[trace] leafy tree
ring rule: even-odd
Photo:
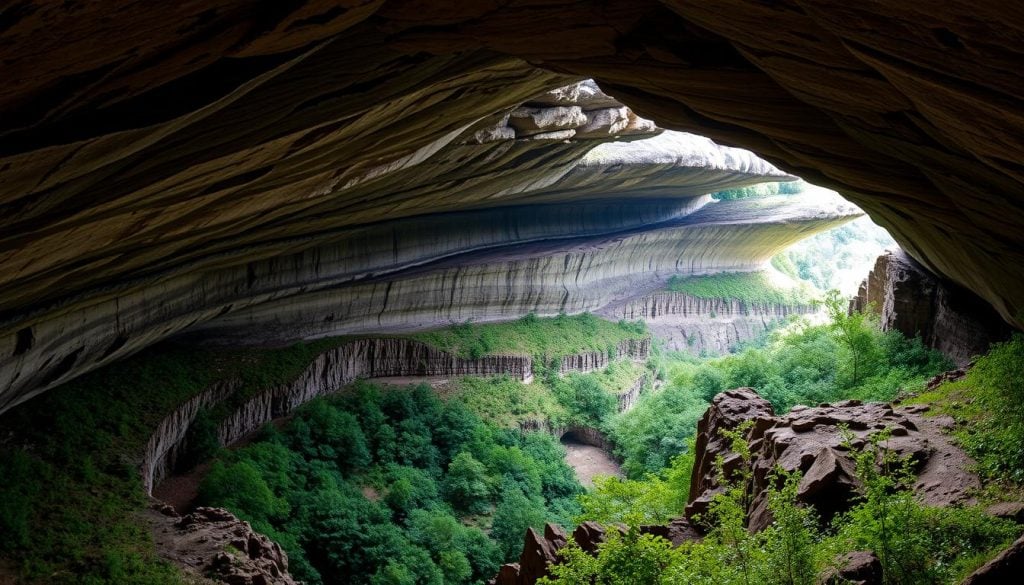
[[[444,481],[444,488],[448,501],[457,509],[472,513],[479,513],[484,511],[488,508],[490,493],[489,479],[486,467],[478,461],[469,453],[464,451],[459,453],[448,466],[448,472]]]
[[[532,498],[527,497],[517,485],[507,482],[502,487],[502,494],[495,511],[491,533],[501,550],[506,561],[511,561],[517,558],[521,551],[527,529],[532,527],[538,530],[542,528],[545,520],[545,509],[543,501],[536,497]]]

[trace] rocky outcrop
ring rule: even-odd
[[[398,338],[373,338],[348,341],[319,355],[296,379],[276,387],[265,389],[242,401],[218,424],[217,437],[220,445],[229,445],[273,420],[286,415],[314,398],[335,392],[358,379],[399,376],[475,376],[508,375],[527,383],[533,380],[532,359],[525,356],[486,356],[476,359],[463,359],[416,341]],[[220,404],[230,398],[235,399],[241,385],[238,381],[230,380],[215,385],[179,406],[158,425],[146,446],[141,467],[144,487],[149,494],[154,486],[175,469],[175,465],[186,448],[185,440],[189,427],[200,410]]]
[[[611,318],[631,320],[643,320],[653,336],[665,341],[667,349],[688,352],[694,355],[723,354],[731,351],[739,344],[757,337],[792,315],[812,315],[821,309],[811,305],[782,305],[748,302],[730,299],[701,298],[678,292],[660,291],[627,302],[601,312]]]
[[[1024,537],[1021,537],[999,554],[962,581],[962,585],[1001,585],[1014,582],[1020,578],[1021,572],[1024,568]]]
[[[158,554],[200,577],[206,577],[231,585],[297,585],[288,572],[288,557],[279,545],[263,535],[253,531],[249,523],[241,520],[225,509],[202,507],[183,517],[178,517],[171,508],[164,506],[161,513],[149,513],[148,518]]]
[[[971,292],[932,274],[902,251],[888,251],[879,257],[869,275],[860,286],[856,297],[851,300],[850,310],[865,310],[870,308],[879,315],[884,329],[899,331],[908,336],[920,335],[925,345],[937,349],[962,367],[974,357],[986,352],[991,343],[1007,339],[1012,330],[988,304]]]
[[[686,511],[688,517],[704,514],[711,500],[722,488],[714,462],[721,456],[726,477],[732,477],[742,463],[740,456],[730,450],[730,442],[720,434],[721,430],[734,430],[747,420],[753,425],[744,433],[752,455],[751,501],[748,511],[748,527],[755,532],[771,523],[766,494],[772,470],[778,467],[785,471],[801,471],[798,499],[815,507],[821,516],[827,520],[850,506],[858,486],[850,450],[865,446],[870,434],[887,429],[892,434],[883,447],[900,458],[909,458],[917,478],[914,488],[919,500],[928,505],[941,506],[971,501],[971,493],[981,485],[969,468],[974,464],[960,448],[951,443],[946,433],[953,422],[947,417],[922,417],[923,406],[897,408],[881,403],[864,404],[854,400],[814,407],[796,406],[787,415],[775,416],[769,403],[747,387],[718,394],[699,424],[689,502]],[[853,435],[847,447],[843,427]]]
[[[569,538],[562,527],[548,523],[545,527],[543,536],[538,535],[532,528],[528,528],[519,562],[503,565],[495,578],[489,581],[489,585],[532,585],[542,578],[550,576],[550,565],[559,563],[558,551],[567,544]],[[701,536],[689,524],[685,519],[677,519],[666,525],[643,525],[639,527],[640,534],[650,534],[666,539],[675,546],[679,546],[685,542],[700,540]],[[576,527],[571,536],[584,552],[597,554],[598,545],[604,542],[606,531],[598,522],[586,521]]]

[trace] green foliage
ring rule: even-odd
[[[1024,484],[1024,335],[1016,334],[1011,340],[992,346],[988,354],[979,358],[963,380],[944,384],[935,391],[921,394],[913,401],[935,405],[932,412],[951,415],[959,423],[954,435],[978,463],[978,470],[984,479]]]
[[[837,517],[828,531],[823,531],[813,510],[796,501],[801,475],[774,469],[768,483],[768,508],[774,520],[767,528],[755,534],[748,532],[746,513],[750,505],[751,459],[743,428],[723,433],[742,462],[737,469],[727,476],[721,456],[717,463],[721,491],[712,501],[705,517],[695,519],[709,530],[703,541],[687,543],[674,550],[663,539],[639,536],[636,518],[626,519],[631,528],[623,534],[610,527],[611,539],[599,546],[596,557],[586,554],[573,544],[560,551],[564,564],[553,568],[549,584],[636,583],[723,585],[813,585],[845,553],[856,550],[871,550],[882,560],[885,585],[953,584],[1019,534],[1013,522],[992,518],[977,508],[929,508],[917,503],[909,489],[909,463],[898,460],[884,448],[886,434],[875,435],[866,449],[854,454],[862,499],[847,513]]]
[[[852,294],[880,254],[894,246],[895,242],[884,229],[876,225],[866,216],[839,227],[815,235],[794,245],[772,258],[772,266],[787,275],[810,283],[819,290],[839,289],[846,294]]]
[[[684,293],[699,298],[735,300],[751,303],[794,306],[795,305],[811,305],[817,303],[817,293],[807,284],[794,282],[792,287],[783,287],[775,283],[766,272],[738,272],[686,277],[674,276],[668,282],[667,289],[674,292]]]
[[[280,430],[267,429],[261,440],[234,451],[221,453],[199,490],[202,504],[225,506],[280,542],[290,556],[293,575],[309,583],[477,583],[492,577],[501,561],[518,556],[526,526],[541,526],[546,518],[567,517],[579,512],[574,500],[583,490],[563,461],[564,452],[552,437],[537,433],[525,434],[484,424],[459,401],[442,402],[425,386],[383,392],[369,384],[359,384],[351,393],[312,401],[297,411],[290,423]],[[490,524],[490,537],[483,531]]]
[[[805,190],[807,184],[802,181],[790,181],[786,182],[774,182],[762,183],[750,186],[720,191],[710,195],[713,199],[722,201],[729,200],[735,200],[767,197],[777,195],[789,195],[801,193]]]
[[[656,524],[665,523],[682,514],[688,498],[693,464],[693,441],[691,440],[686,451],[672,459],[670,465],[657,474],[649,473],[641,480],[622,479],[615,477],[595,478],[593,490],[579,498],[583,512],[576,518],[577,522],[592,520],[608,525],[631,521],[643,524]]]
[[[642,338],[648,336],[644,323],[621,321],[617,324],[598,318],[588,312],[573,316],[561,315],[551,318],[539,318],[534,313],[512,322],[479,324],[468,322],[443,329],[414,334],[412,338],[463,357],[480,357],[486,355],[513,354],[526,354],[546,361],[551,358],[591,351],[604,351],[624,340]]]

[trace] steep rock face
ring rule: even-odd
[[[637,362],[643,362],[647,360],[650,354],[651,339],[648,337],[638,339],[628,339],[620,342],[611,350],[605,352],[597,351],[574,354],[562,357],[559,364],[559,375],[564,375],[568,373],[585,373],[606,368],[611,362],[627,358]]]
[[[197,576],[212,578],[231,585],[298,585],[288,572],[288,557],[279,545],[264,535],[253,531],[249,523],[241,520],[225,509],[201,507],[181,518],[163,506],[163,514],[149,513],[148,518],[158,553],[166,559],[189,569]]]
[[[879,257],[869,275],[860,286],[857,295],[851,302],[851,310],[864,310],[870,307],[880,315],[883,328],[887,330],[897,330],[908,336],[920,335],[925,345],[937,349],[960,365],[965,365],[975,356],[985,353],[991,343],[1009,338],[1011,330],[993,309],[971,292],[934,276],[902,251],[889,251]]]
[[[535,258],[569,240],[581,244],[680,222],[710,203],[704,193],[728,186],[789,177],[748,152],[717,146],[705,138],[661,130],[633,114],[588,82],[539,96],[571,105],[528,104],[510,113],[484,116],[453,131],[403,159],[334,175],[317,196],[297,196],[309,206],[263,236],[204,247],[199,255],[176,253],[147,262],[144,274],[96,288],[105,271],[63,272],[61,288],[48,285],[29,296],[31,274],[25,273],[24,287],[11,288],[10,310],[0,316],[0,410],[67,379],[218,316],[313,291],[343,307],[346,294],[334,301],[335,288],[423,271],[425,266],[484,262],[488,258],[522,257],[524,246],[537,248],[524,254]],[[354,314],[340,314],[336,307],[310,317],[329,324],[322,333],[414,328],[451,322],[441,305],[429,321],[407,323],[400,312],[380,327],[370,321],[361,306],[353,306]],[[553,124],[583,124],[587,136],[554,138],[515,129],[515,112],[526,111]],[[376,206],[365,207],[369,216],[342,205],[341,193],[391,207],[391,212],[375,218]],[[486,319],[514,317],[527,312],[513,300],[503,313],[483,304],[474,309]],[[265,226],[295,203],[291,200],[260,211],[259,222]],[[609,108],[621,110],[628,123],[610,122],[608,129],[601,126]],[[31,255],[32,242],[22,239],[10,260]],[[303,338],[302,323],[294,331],[277,331],[279,341]],[[93,241],[79,245],[68,239],[62,243],[86,254]],[[240,197],[240,191],[233,186],[210,197]],[[396,296],[385,292],[384,296],[358,300],[386,304]],[[102,230],[107,217],[82,227],[87,231]],[[644,198],[627,204],[612,199],[640,195]],[[115,262],[110,268],[131,271],[130,263]],[[288,185],[277,196],[310,186]],[[66,294],[62,301],[46,304],[52,294]],[[33,263],[26,271],[47,270],[43,263]],[[0,298],[5,277],[17,278],[13,271],[0,276]],[[368,294],[365,288],[345,293],[357,297]],[[431,209],[427,201],[449,202]],[[112,243],[103,248],[103,254],[116,248]],[[614,144],[615,139],[643,140]]]
[[[864,404],[853,400],[815,407],[796,406],[787,415],[775,416],[770,404],[748,387],[720,393],[699,423],[687,517],[705,513],[713,496],[722,490],[714,461],[722,456],[724,473],[730,478],[742,463],[740,456],[730,450],[730,441],[720,434],[721,430],[734,430],[747,420],[753,425],[744,433],[752,455],[751,465],[752,479],[748,527],[755,532],[771,523],[766,491],[772,470],[779,467],[786,471],[798,470],[803,474],[798,493],[799,500],[814,506],[826,520],[849,507],[858,487],[854,464],[840,428],[846,427],[852,435],[850,443],[853,448],[865,447],[870,434],[888,429],[892,434],[883,447],[897,456],[910,458],[917,479],[913,489],[924,504],[939,506],[971,501],[971,495],[980,485],[976,476],[968,470],[974,462],[944,433],[953,425],[949,417],[921,417],[927,406],[895,407],[879,403]]]
[[[808,315],[817,312],[817,308],[807,305],[781,305],[743,302],[733,299],[713,299],[693,297],[684,293],[662,291],[623,303],[601,313],[615,319],[643,320],[654,336],[665,341],[668,349],[689,352],[694,355],[728,353],[739,343],[755,338],[790,315]]]
[[[306,1],[270,8],[248,0],[220,0],[147,11],[131,0],[75,4],[26,0],[3,9],[0,105],[0,319],[4,361],[40,346],[53,348],[18,372],[25,386],[8,391],[5,377],[0,409],[91,366],[108,350],[110,359],[222,310],[227,303],[174,323],[107,337],[104,350],[93,350],[90,332],[71,331],[97,315],[135,327],[135,319],[117,312],[116,299],[180,276],[231,268],[321,245],[341,228],[418,215],[530,202],[537,198],[520,186],[481,189],[477,180],[483,167],[516,169],[501,181],[554,184],[576,157],[565,157],[589,126],[621,132],[621,107],[591,92],[573,91],[538,99],[542,91],[594,76],[608,92],[666,127],[699,131],[721,141],[746,146],[814,182],[840,190],[886,227],[923,265],[977,292],[1005,318],[1021,326],[1024,271],[1024,179],[1018,161],[1024,158],[1024,109],[1021,105],[1022,15],[1004,2],[945,3],[909,2],[838,5],[814,0],[694,2],[615,0],[599,4],[564,2],[459,3]],[[576,117],[562,129],[518,137],[503,116],[519,107],[574,108],[588,119]],[[148,293],[155,303],[204,295],[191,285],[167,294]],[[639,186],[573,196],[599,199],[647,192]],[[59,315],[68,317],[61,325],[35,327]],[[650,192],[666,196],[672,191],[657,185]],[[572,103],[585,94],[590,106]]]
[[[684,216],[639,229],[608,236],[537,242],[516,247],[503,247],[446,259],[394,276],[370,279],[367,283],[313,290],[239,309],[193,326],[190,331],[207,339],[218,338],[232,343],[273,340],[283,341],[344,333],[410,330],[473,320],[479,322],[517,318],[532,312],[542,316],[593,311],[635,296],[639,292],[661,288],[671,275],[760,269],[774,253],[811,233],[839,225],[857,216],[858,211],[842,202],[797,196],[760,201],[708,202]]]
[[[375,338],[350,341],[321,354],[294,380],[283,385],[260,392],[244,401],[218,424],[217,437],[220,445],[229,445],[274,419],[284,416],[313,398],[335,392],[358,379],[397,376],[466,376],[509,375],[528,383],[533,380],[532,359],[525,356],[487,356],[477,359],[462,359],[416,341],[394,338]],[[237,381],[228,381],[209,388],[181,405],[158,425],[145,447],[141,469],[144,487],[148,492],[172,471],[186,446],[184,442],[190,425],[200,410],[221,403],[236,392],[240,386]]]
[[[398,338],[368,338],[349,341],[321,354],[292,381],[260,392],[236,405],[217,426],[217,440],[220,445],[230,445],[275,419],[282,417],[314,398],[336,392],[359,379],[392,377],[435,376],[451,377],[505,375],[530,384],[534,378],[533,361],[529,356],[499,355],[470,359],[461,358],[414,340]],[[148,494],[163,479],[172,473],[187,445],[188,429],[200,411],[223,403],[242,389],[238,380],[228,380],[207,389],[180,405],[157,425],[144,450],[141,468],[144,487]],[[650,338],[619,342],[613,359],[646,360],[650,349]],[[620,413],[635,405],[647,381],[645,374],[618,396]],[[561,373],[584,372],[583,365],[590,363],[590,358],[569,356]],[[545,430],[560,437],[567,430],[552,428],[546,420],[529,430]],[[605,368],[609,362],[607,354],[603,354]]]

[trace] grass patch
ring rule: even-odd
[[[951,415],[958,424],[954,434],[957,440],[976,461],[979,474],[986,481],[1013,485],[1018,493],[1024,481],[1024,335],[1016,334],[1010,341],[993,345],[988,354],[979,358],[963,380],[943,384],[933,391],[921,393],[907,402],[932,404],[931,415]]]
[[[609,322],[588,313],[578,315],[568,316],[563,314],[553,318],[539,318],[534,313],[511,322],[479,324],[469,322],[442,329],[413,334],[409,337],[464,358],[477,358],[487,355],[530,355],[546,364],[553,358],[590,351],[608,351],[624,340],[648,337],[645,325],[641,322]]]
[[[668,281],[667,290],[687,294],[694,297],[725,300],[734,299],[747,303],[782,305],[817,305],[820,300],[812,287],[805,283],[795,284],[791,287],[783,287],[773,282],[766,272],[722,273],[704,276],[683,277],[674,276]]]

